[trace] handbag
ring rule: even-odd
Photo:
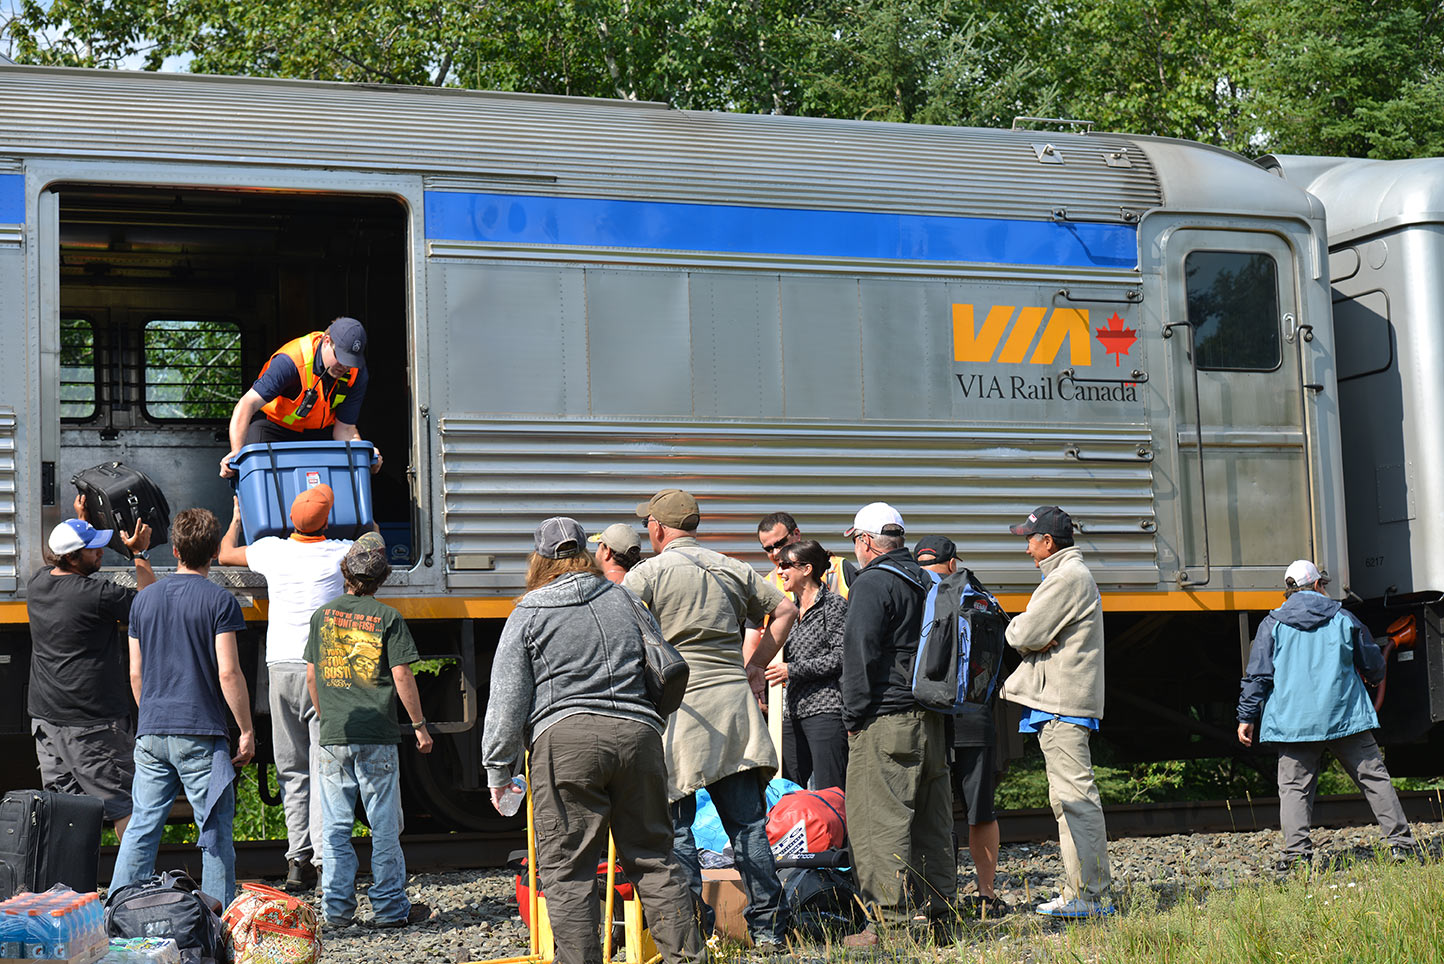
[[[644,641],[644,682],[647,695],[664,719],[677,710],[682,703],[690,676],[690,669],[682,654],[662,636],[655,621],[632,592],[621,588],[632,608]]]

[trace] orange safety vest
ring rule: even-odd
[[[315,331],[286,343],[273,354],[261,371],[262,376],[275,358],[282,355],[289,357],[295,365],[300,376],[301,390],[295,398],[278,396],[263,406],[262,411],[271,421],[297,432],[325,428],[335,423],[335,410],[347,396],[340,390],[352,388],[359,375],[359,369],[351,368],[345,377],[334,381],[328,393],[320,389],[322,377],[314,371],[314,362],[325,332]],[[305,416],[295,414],[307,392],[313,388],[317,389],[317,398]]]

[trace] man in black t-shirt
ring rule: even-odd
[[[121,532],[121,541],[133,552],[137,589],[129,589],[95,576],[114,530],[98,530],[79,517],[57,525],[47,540],[55,565],[38,570],[27,584],[27,605],[32,644],[28,707],[44,789],[53,791],[97,796],[120,838],[130,818],[134,739],[124,646],[116,625],[127,620],[137,591],[156,581],[147,554],[152,529],[142,521],[130,535]],[[76,500],[77,516],[85,515],[82,496]]]

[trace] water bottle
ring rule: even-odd
[[[513,777],[505,792],[496,808],[501,815],[507,817],[514,816],[519,810],[526,796],[527,790],[527,782],[522,776],[518,775]]]
[[[25,912],[26,916],[25,937],[22,958],[41,959],[48,957],[47,947],[48,935],[47,917],[42,909],[33,906]]]
[[[7,907],[0,917],[0,957],[9,958],[18,958],[22,956],[21,952],[25,938],[25,921],[18,910]]]

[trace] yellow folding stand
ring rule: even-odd
[[[623,902],[625,945],[625,958],[614,962],[612,940],[616,893],[615,873],[616,861],[616,844],[609,833],[602,939],[604,964],[656,964],[662,958],[643,923],[641,905],[634,886],[631,897]],[[539,894],[537,875],[537,854],[532,792],[528,758],[527,764],[526,821],[529,918],[529,953],[525,955],[476,961],[468,964],[553,964],[555,957],[555,940],[547,915],[545,898]]]

